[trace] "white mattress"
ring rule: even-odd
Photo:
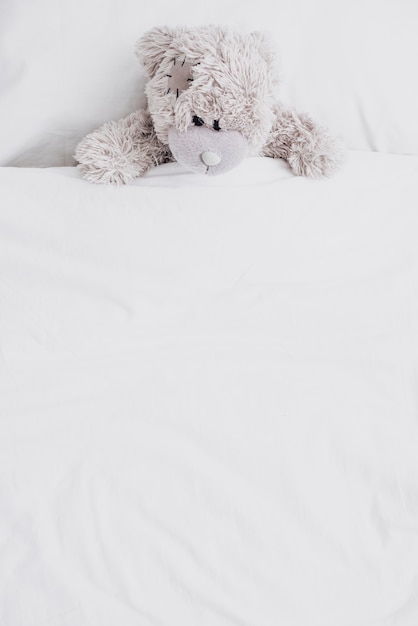
[[[351,152],[342,172],[330,180],[315,181],[293,177],[283,162],[251,158],[230,174],[212,179],[185,173],[177,163],[161,166],[133,185],[122,188],[97,187],[80,180],[76,168],[0,169],[0,620],[1,626],[418,626],[418,157]]]

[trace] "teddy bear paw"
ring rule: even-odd
[[[296,175],[317,178],[324,176],[331,176],[339,169],[344,158],[344,149],[342,141],[338,138],[332,136],[327,130],[317,126],[309,135],[302,135],[292,146],[288,156],[288,162],[292,170]]]

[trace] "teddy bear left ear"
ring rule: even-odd
[[[257,49],[266,62],[273,78],[277,80],[277,60],[276,51],[273,45],[271,37],[264,32],[258,31],[254,31],[250,33],[249,37],[252,42],[253,47]]]
[[[147,75],[151,78],[155,75],[156,71],[160,64],[165,53],[169,47],[175,35],[175,31],[167,27],[155,27],[143,35],[138,41],[135,48],[136,55],[140,61],[144,66]]]

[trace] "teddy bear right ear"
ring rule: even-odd
[[[155,27],[143,35],[137,42],[135,49],[136,55],[144,67],[148,77],[152,78],[155,74],[167,49],[169,48],[175,34],[173,30],[167,27]]]

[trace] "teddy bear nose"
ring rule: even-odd
[[[205,151],[201,153],[201,158],[204,164],[208,166],[209,167],[218,165],[221,161],[222,160],[220,156],[215,152],[211,151]]]

